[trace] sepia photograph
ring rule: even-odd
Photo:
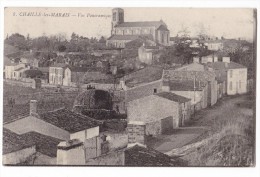
[[[219,8],[157,7],[4,7],[3,62],[2,165],[11,168],[15,166],[75,166],[98,167],[256,167],[256,78],[257,8]]]

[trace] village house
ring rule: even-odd
[[[146,135],[157,135],[161,134],[165,132],[184,125],[184,122],[188,121],[190,117],[190,99],[168,92],[163,92],[148,96],[128,102],[127,107],[127,118],[128,122],[136,121],[140,121],[145,123],[146,127]]]
[[[163,68],[154,66],[148,66],[146,67],[133,72],[126,75],[120,79],[120,84],[122,88],[125,92],[125,101],[126,103],[133,100],[137,99],[157,93],[161,92],[162,84],[162,82]]]
[[[55,64],[49,67],[49,84],[54,85],[63,85],[64,71],[66,69],[67,65],[63,63],[57,63],[59,64]]]
[[[164,81],[163,84],[162,91],[166,92],[170,92],[187,98],[191,100],[190,102],[191,106],[191,112],[193,113],[194,110],[198,110],[206,108],[208,105],[208,100],[207,102],[208,96],[208,83],[206,82],[202,82],[191,80],[172,80],[170,81]]]
[[[148,46],[142,45],[138,50],[138,57],[139,61],[146,64],[151,65],[153,61],[158,59],[160,55],[158,55],[159,53],[160,47],[158,46]]]
[[[206,86],[207,84],[207,105],[209,106],[213,106],[217,101],[217,81],[214,72],[205,70],[206,71],[198,71],[199,69],[200,68],[202,69],[202,67],[198,67],[200,65],[196,63],[193,64],[188,67],[184,67],[185,70],[179,69],[181,70],[164,70],[163,76],[163,80],[165,81],[178,80],[181,82],[186,80],[190,80],[194,82],[205,83]],[[197,69],[192,69],[193,67]]]
[[[30,112],[10,122],[4,124],[4,128],[5,128],[19,135],[33,131],[41,134],[62,140],[68,140],[76,138],[82,140],[82,141],[86,139],[94,137],[99,135],[99,128],[100,122],[93,119],[87,116],[81,115],[73,112],[67,109],[63,108],[39,114],[37,112],[37,100],[31,100],[30,105]]]
[[[22,78],[23,72],[29,69],[25,64],[9,64],[11,65],[6,65],[5,68],[5,79],[9,79],[20,80]]]
[[[107,141],[108,138],[103,136],[96,142],[92,143],[88,141],[84,143],[76,139],[69,141],[60,143],[57,148],[57,165],[76,165],[99,166],[162,166],[185,166],[186,162],[180,159],[175,157],[171,157],[146,146],[144,139],[146,139],[145,131],[146,129],[145,125],[141,122],[139,123],[133,122],[135,123],[129,123],[128,128],[128,132],[129,138],[126,138],[126,146],[122,148],[111,151],[108,151],[108,147],[110,147],[110,142]]]
[[[229,95],[242,94],[247,92],[247,68],[244,66],[240,64],[230,61],[230,57],[223,57],[222,62],[220,61],[218,62],[208,63],[208,67],[213,69],[212,70],[215,72],[218,79],[220,83],[224,83],[222,87],[220,85],[220,95],[221,93],[221,89],[223,89],[223,94],[227,93],[227,95]]]
[[[171,32],[167,29],[167,25],[161,20],[159,21],[155,21],[133,22],[124,22],[124,10],[120,8],[115,8],[113,9],[112,10],[112,24],[111,35],[112,36],[107,39],[107,46],[110,46],[118,48],[124,48],[126,43],[134,40],[139,38],[139,36],[147,36],[153,40],[154,41],[162,45],[167,46],[169,45],[170,33]]]
[[[37,58],[33,55],[32,51],[28,52],[25,52],[24,54],[20,56],[20,60],[19,62],[24,64],[28,66],[32,66],[30,67],[35,68],[39,67],[39,62]]]
[[[208,41],[204,44],[207,46],[208,50],[216,51],[221,50],[223,50],[224,46],[223,47],[223,42],[221,42],[218,40],[214,41],[216,40],[212,41]]]
[[[36,132],[28,132],[24,134],[19,135],[5,128],[4,127],[3,134],[3,164],[6,165],[11,165],[24,164],[22,163],[29,165],[55,165],[56,163],[57,150],[57,146],[61,141],[62,140],[58,139],[48,136],[40,134]]]
[[[69,86],[86,88],[89,86],[96,87],[94,88],[107,90],[112,89],[118,89],[119,85],[118,83],[112,74],[108,74],[103,72],[99,69],[98,68],[78,67],[74,67],[68,66],[64,71],[63,85],[65,86]],[[114,70],[113,72],[117,72],[116,71],[115,67]]]

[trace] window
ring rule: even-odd
[[[169,42],[168,34],[166,35],[167,39],[167,45]]]
[[[233,70],[230,70],[230,78],[232,78],[233,74]]]
[[[239,82],[239,87],[241,90],[241,79]]]
[[[113,21],[116,21],[116,12],[114,12],[113,15]]]
[[[162,43],[164,43],[164,35],[162,33],[161,38]]]
[[[229,88],[231,91],[232,89],[232,81],[230,81]]]
[[[154,89],[154,93],[157,93],[157,89]]]
[[[122,22],[123,22],[123,19],[124,17],[122,12],[120,12],[119,15],[119,21]]]

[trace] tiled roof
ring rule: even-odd
[[[163,85],[167,85],[169,86],[171,91],[194,91],[194,80],[176,80],[172,81],[164,82]],[[195,90],[197,91],[201,91],[202,89],[205,85],[205,83],[197,81],[195,81]]]
[[[51,157],[56,157],[57,153],[57,145],[63,140],[61,140],[35,132],[30,132],[20,135],[17,134],[9,130],[4,128],[3,133],[3,154],[5,154],[13,152],[24,149],[25,148],[31,147],[35,145],[36,147],[36,151]]]
[[[198,81],[203,81],[201,82],[207,81],[211,81],[215,79],[215,75],[214,72],[208,71],[184,71],[168,70],[164,70],[163,80],[193,80],[194,78]]]
[[[15,70],[16,71],[20,71],[26,68],[21,67]]]
[[[131,41],[139,38],[141,36],[137,35],[113,35],[106,40],[127,40]]]
[[[71,133],[74,133],[83,130],[99,126],[100,124],[99,122],[89,117],[75,113],[69,110],[64,108],[65,109],[60,109],[53,111],[48,112],[41,114],[40,114],[39,118],[62,129],[63,129]]]
[[[141,84],[146,83],[152,82],[158,80],[162,78],[163,71],[164,70],[160,67],[149,66],[142,69],[136,71],[124,76],[125,82],[128,87],[134,87]]]
[[[233,62],[228,63],[222,62],[212,62],[207,64],[208,66],[214,68],[212,69],[224,70],[231,69],[235,69],[246,68],[246,67],[240,64]]]
[[[161,25],[165,25],[166,24],[162,21],[145,21],[141,22],[126,22],[116,25],[116,27],[151,27],[155,26],[157,28],[161,26]]]
[[[186,162],[185,161],[178,158],[173,158],[167,155],[148,147],[148,148],[140,146],[141,145],[135,145],[135,146],[128,148],[125,151],[125,166],[152,166],[156,167],[163,166],[167,167],[168,166],[185,166],[186,164]]]
[[[31,142],[29,142],[17,134],[9,130],[4,128],[3,131],[3,154],[7,154],[13,152],[21,150],[25,148],[32,147],[34,144]]]
[[[160,30],[169,31],[165,25],[161,25],[157,30]]]
[[[173,101],[177,102],[182,103],[190,101],[191,100],[185,97],[181,96],[180,96],[170,92],[160,92],[162,93],[157,93],[156,95],[163,98]]]
[[[36,145],[36,151],[51,157],[56,157],[57,155],[57,146],[62,140],[48,136],[40,134],[41,133],[33,132],[30,132],[20,135],[29,142],[30,142]]]

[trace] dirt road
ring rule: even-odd
[[[218,121],[216,120],[226,118],[226,117],[222,115],[228,115],[231,111],[238,114],[241,110],[244,114],[253,115],[253,109],[247,109],[237,106],[237,104],[242,102],[247,99],[247,95],[242,95],[240,96],[224,97],[218,101],[215,105],[209,108],[196,112],[195,117],[185,126],[175,130],[164,135],[160,135],[155,138],[148,138],[147,145],[152,147],[157,150],[164,153],[176,148],[179,148],[185,145],[196,142],[202,139],[207,136],[210,131]]]

